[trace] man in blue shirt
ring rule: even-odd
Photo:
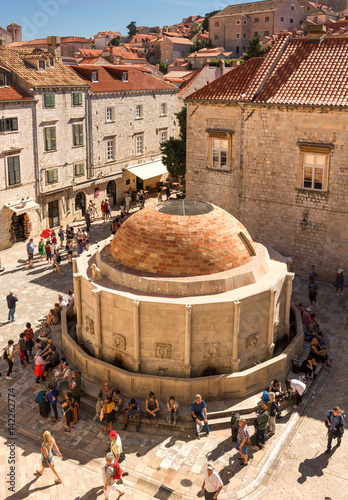
[[[34,250],[35,246],[33,242],[33,241],[32,237],[27,244],[26,249],[27,247],[28,261],[29,267],[33,267],[33,260]]]
[[[199,432],[203,421],[205,428],[207,438],[209,435],[209,427],[207,417],[207,412],[206,405],[200,394],[197,394],[191,408],[192,417],[194,421],[195,425],[194,430],[195,428],[195,434],[197,439],[200,439]]]
[[[326,453],[330,452],[333,438],[337,438],[337,447],[339,447],[341,443],[342,436],[344,431],[344,427],[345,423],[343,415],[341,415],[341,410],[338,406],[334,406],[333,410],[329,410],[325,415],[326,424],[328,428],[328,443]]]
[[[14,296],[13,291],[10,291],[8,296],[6,298],[9,311],[8,316],[8,321],[12,322],[15,321],[14,316],[16,308],[16,303],[18,300],[17,295],[15,295]]]

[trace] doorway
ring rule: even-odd
[[[113,181],[109,181],[107,185],[107,195],[110,199],[111,197],[111,205],[115,205],[116,203],[116,185],[115,181],[111,180]]]
[[[54,201],[48,203],[48,207],[49,227],[51,228],[59,226],[59,209],[58,200],[54,200]]]
[[[136,177],[136,187],[137,191],[142,190],[144,190],[144,183],[142,179],[138,177]]]
[[[82,214],[82,216],[84,216],[86,211],[86,202],[85,195],[83,192],[79,192],[76,196],[75,201],[75,210],[81,210]]]

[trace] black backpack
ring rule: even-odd
[[[7,347],[4,351],[3,356],[3,360],[9,359],[8,353],[8,349]]]

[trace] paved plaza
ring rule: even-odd
[[[121,436],[126,457],[122,465],[128,474],[124,479],[124,499],[167,498],[181,500],[200,497],[200,490],[207,461],[212,459],[225,484],[219,498],[231,499],[252,498],[316,499],[348,500],[348,464],[344,458],[347,453],[348,441],[344,435],[341,448],[333,448],[332,454],[326,454],[326,431],[323,421],[326,410],[336,405],[347,409],[348,397],[345,381],[347,374],[347,330],[343,328],[347,304],[346,297],[337,297],[333,285],[320,283],[319,306],[312,308],[328,334],[333,367],[330,373],[321,371],[299,410],[292,410],[289,415],[278,423],[276,435],[268,441],[264,450],[257,452],[250,451],[249,467],[241,468],[233,447],[230,429],[212,431],[209,437],[196,441],[193,434],[163,429],[146,429],[144,424],[137,435],[130,426],[127,433],[116,427]],[[62,420],[54,424],[39,416],[38,405],[34,402],[35,396],[42,387],[34,384],[35,380],[30,367],[21,369],[17,358],[15,365],[15,375],[12,381],[5,380],[5,362],[0,360],[0,419],[2,424],[0,434],[0,476],[11,479],[11,458],[15,452],[15,493],[7,489],[12,485],[4,481],[0,482],[0,498],[13,499],[37,499],[92,500],[103,496],[101,466],[108,440],[102,433],[102,424],[92,421],[90,413],[82,407],[81,419],[72,434],[64,434]],[[3,299],[0,303],[0,348],[4,347],[10,337],[16,340],[28,320],[36,328],[57,299],[58,292],[66,293],[72,285],[72,266],[67,263],[65,250],[63,256],[62,277],[53,273],[51,267],[35,258],[33,269],[28,269],[25,258],[25,244],[19,243],[12,248],[1,252],[2,265],[6,268],[0,277]],[[42,477],[33,475],[40,464],[40,445],[43,432],[46,428],[53,433],[63,454],[63,460],[55,458],[56,467],[64,483],[55,486],[51,470]],[[5,298],[10,289],[17,293],[19,300],[14,323],[7,322],[7,310]],[[92,245],[110,235],[110,224],[92,223],[91,238]],[[301,301],[308,304],[306,279],[296,277],[294,283],[294,302]],[[15,436],[9,434],[8,395],[15,400]],[[161,485],[173,491],[169,497],[157,495]],[[60,347],[58,325],[53,334],[56,345]],[[204,397],[204,386],[201,391]]]

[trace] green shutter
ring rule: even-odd
[[[21,182],[20,175],[20,163],[19,156],[8,157],[8,177],[9,185],[19,184]]]
[[[73,105],[82,105],[82,93],[80,92],[77,92],[73,93]]]
[[[54,107],[55,105],[55,94],[44,94],[44,99],[45,107]]]
[[[75,164],[75,176],[79,176],[84,175],[84,163],[82,162],[83,163],[79,163]]]
[[[18,118],[12,118],[12,130],[18,130]]]
[[[47,173],[47,183],[52,183],[58,180],[58,169],[51,169],[46,171]]]
[[[74,138],[73,140],[74,146],[78,146],[83,145],[83,124],[74,124],[73,127],[73,134]]]
[[[48,127],[46,128],[45,129],[45,135],[46,147],[46,151],[56,150],[56,127]]]

